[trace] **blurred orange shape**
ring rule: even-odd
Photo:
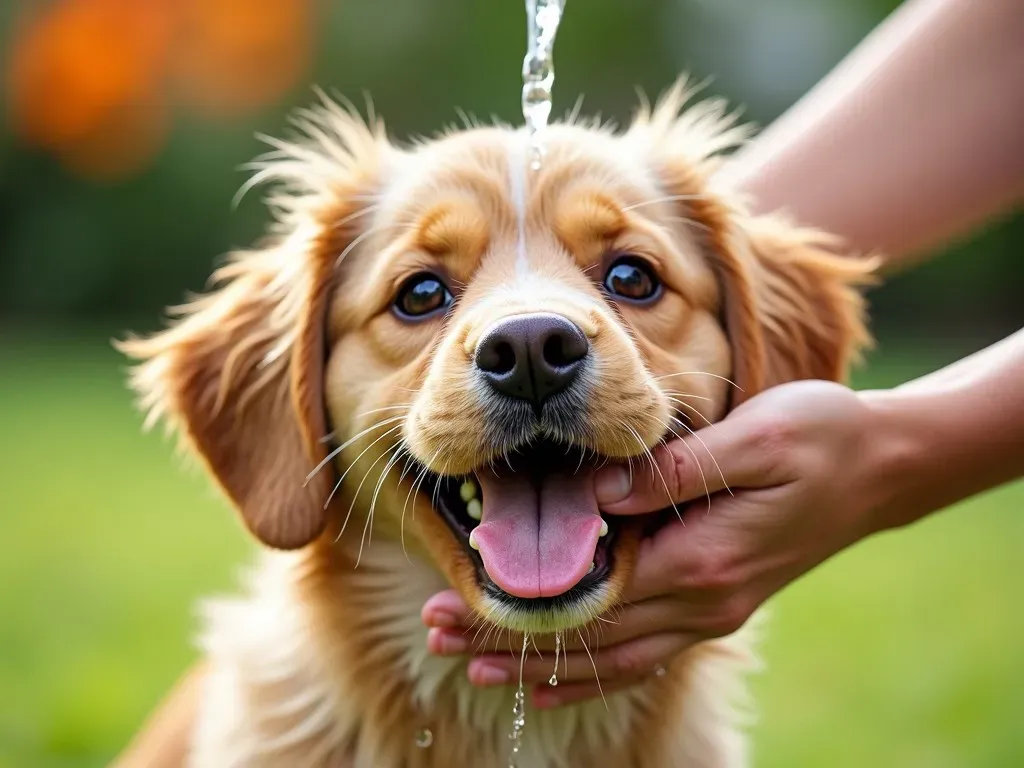
[[[230,116],[274,102],[299,80],[311,57],[313,0],[58,0],[25,13],[17,21],[6,69],[9,114],[14,131],[29,142],[51,150],[73,169],[91,176],[122,175],[159,151],[168,130],[170,89],[174,89],[192,106],[212,116]]]
[[[154,103],[118,105],[106,112],[94,130],[75,143],[57,150],[57,154],[68,169],[79,175],[96,181],[115,182],[129,178],[146,168],[166,142],[170,121],[166,113],[166,106]]]
[[[178,84],[187,101],[208,114],[225,116],[264,106],[278,99],[298,81],[310,60],[312,9],[311,0],[180,0],[184,33],[182,45],[175,62]]]
[[[105,121],[110,111],[122,105],[157,100],[162,66],[166,59],[171,33],[171,20],[163,3],[152,0],[67,0],[52,5],[34,18],[23,19],[9,56],[8,87],[13,128],[31,141],[56,149],[86,138]]]

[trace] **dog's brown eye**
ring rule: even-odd
[[[627,300],[641,302],[655,298],[659,292],[660,284],[655,274],[649,265],[641,259],[633,256],[628,256],[617,259],[610,267],[605,277],[604,284],[605,289],[613,296],[623,298]]]
[[[437,276],[427,273],[421,273],[407,280],[399,291],[394,303],[396,311],[402,316],[409,318],[421,318],[451,305],[453,297],[444,284]]]

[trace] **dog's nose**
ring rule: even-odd
[[[493,389],[504,395],[529,401],[538,409],[548,397],[566,388],[578,374],[589,352],[588,339],[577,326],[560,315],[545,313],[534,313],[513,316],[498,323],[489,330],[476,348],[475,363]]]

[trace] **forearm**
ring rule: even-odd
[[[878,446],[878,487],[882,493],[875,528],[886,528],[905,524],[978,493],[1024,476],[1024,329],[1005,340],[943,370],[888,391],[862,393],[874,416]]]
[[[750,193],[759,210],[787,209],[801,222],[840,234],[860,251],[883,250],[893,266],[917,253],[958,235],[1019,202],[1024,192],[1024,5],[1018,0],[909,0],[881,25],[823,81],[730,162],[720,175],[723,182]]]
[[[193,666],[159,705],[122,754],[112,763],[112,768],[180,768],[188,763],[189,746],[195,729],[202,689],[206,673],[205,665],[200,663]]]

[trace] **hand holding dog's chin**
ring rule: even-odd
[[[592,663],[581,643],[588,633],[568,644],[567,673],[560,672],[558,688],[546,686],[552,667],[551,655],[526,661],[525,678],[540,685],[533,696],[537,706],[555,706],[600,695],[593,673],[596,666],[605,694],[648,678],[694,643],[732,633],[745,624],[759,606],[780,589],[857,540],[893,523],[885,517],[894,497],[891,480],[904,468],[905,442],[884,412],[873,407],[873,400],[840,385],[823,382],[798,382],[773,388],[738,407],[726,420],[655,450],[659,472],[634,461],[631,487],[625,470],[610,467],[598,481],[598,501],[605,514],[644,514],[667,506],[666,487],[685,524],[673,518],[643,543],[623,607],[589,630],[593,640],[601,639]],[[422,614],[430,629],[428,644],[434,654],[470,653],[472,633],[464,633],[472,620],[455,593],[445,592],[429,600]],[[494,647],[469,663],[470,680],[480,685],[508,683],[518,671],[518,659]]]

